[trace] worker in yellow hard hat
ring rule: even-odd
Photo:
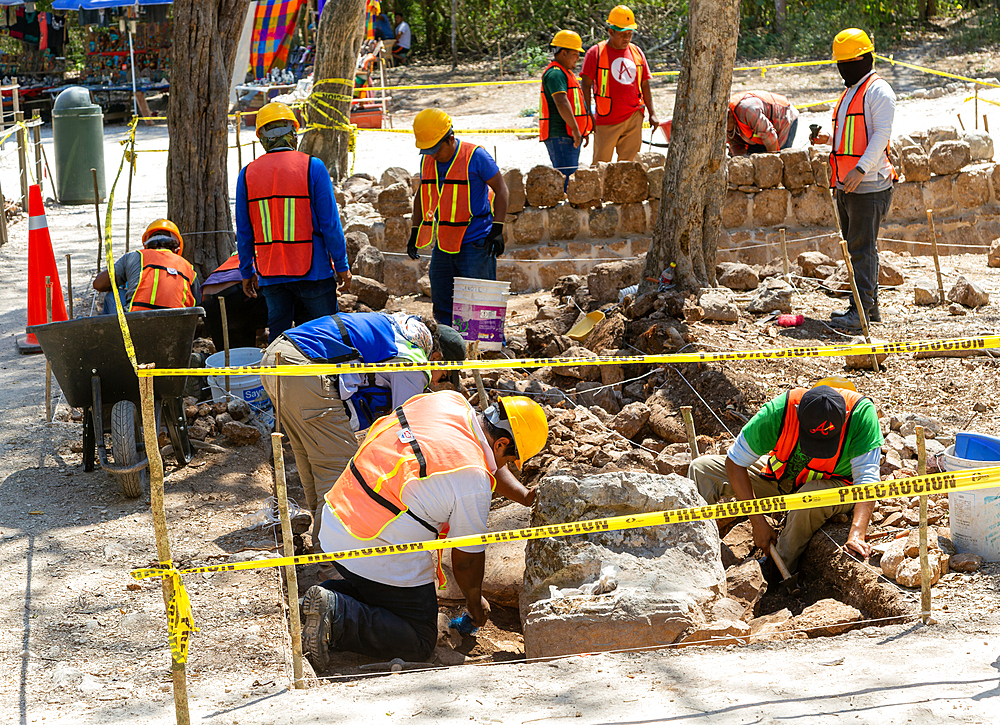
[[[575,32],[568,30],[559,30],[549,44],[555,55],[542,74],[539,107],[539,139],[545,144],[552,165],[566,176],[563,190],[567,189],[569,177],[577,171],[581,144],[586,145],[593,127],[593,120],[574,72],[583,49],[581,37]]]
[[[181,256],[184,248],[183,238],[177,226],[170,219],[161,218],[150,223],[142,236],[143,249],[123,254],[115,263],[114,268],[116,282],[119,288],[119,297],[125,311],[140,311],[171,308],[192,307],[201,303],[201,293],[196,273],[190,262]],[[92,284],[95,290],[106,292],[111,291],[111,276],[106,270],[99,273]],[[106,294],[102,314],[115,312],[114,295]]]
[[[491,498],[499,494],[528,507],[535,501],[535,489],[526,489],[507,468],[511,462],[518,466],[545,448],[549,428],[543,408],[524,396],[506,396],[479,413],[457,392],[443,391],[416,396],[374,423],[345,471],[325,496],[319,538],[323,552],[371,548],[486,534]],[[343,578],[309,588],[304,598],[303,648],[318,674],[326,668],[331,651],[351,651],[386,660],[398,657],[410,661],[426,661],[437,642],[436,557],[430,551],[413,551],[384,557],[343,559],[332,564]],[[481,592],[486,558],[483,545],[465,545],[450,549],[454,579],[464,596],[472,626],[485,625],[491,609]]]
[[[876,242],[880,226],[891,205],[894,182],[899,178],[889,158],[889,146],[894,116],[896,97],[890,85],[873,71],[874,43],[862,29],[850,28],[839,32],[833,41],[832,56],[846,87],[834,110],[832,135],[818,134],[813,143],[831,143],[831,186],[836,188],[835,194],[841,232],[848,245],[863,310],[869,322],[881,322],[878,294],[879,263]],[[852,299],[846,311],[832,313],[830,325],[850,331],[862,330],[861,317]]]
[[[619,4],[610,11],[607,20],[609,38],[591,47],[585,55],[581,75],[583,94],[586,106],[590,109],[592,95],[595,103],[594,162],[611,162],[616,151],[618,161],[632,161],[638,155],[642,141],[642,128],[645,112],[648,111],[649,122],[654,129],[659,125],[654,108],[649,82],[651,77],[648,63],[642,51],[631,42],[633,33],[638,27],[632,9]]]
[[[300,323],[337,312],[337,277],[342,291],[348,291],[351,279],[344,236],[329,174],[322,161],[296,150],[299,124],[291,108],[281,102],[270,102],[256,113],[257,136],[266,152],[241,170],[237,179],[235,211],[238,255],[244,293],[252,299],[260,292],[267,302],[269,341],[273,341],[294,322]]]
[[[432,248],[429,272],[433,315],[440,324],[452,325],[453,290],[455,277],[496,280],[496,258],[505,252],[504,225],[508,204],[508,189],[495,161],[483,147],[456,139],[450,115],[437,108],[427,108],[418,113],[413,123],[415,141],[421,155],[420,192],[414,195],[411,221],[412,229],[406,252],[413,259],[419,259],[419,249]]]

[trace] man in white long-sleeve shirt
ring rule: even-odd
[[[743,500],[813,491],[853,484],[868,484],[879,482],[882,437],[874,403],[852,389],[818,385],[810,389],[796,388],[771,400],[745,426],[726,456],[714,455],[701,456],[691,463],[688,474],[709,504],[714,504],[724,495]],[[866,502],[787,512],[781,536],[777,536],[763,515],[750,516],[755,545],[767,552],[773,542],[783,562],[792,570],[814,533],[833,515],[854,512],[846,548],[866,558],[872,550],[865,538],[874,502]]]
[[[840,32],[833,41],[833,58],[847,88],[834,109],[832,137],[820,134],[815,141],[819,143],[831,142],[831,183],[836,187],[836,200],[842,235],[847,242],[862,304],[869,321],[881,322],[878,295],[878,258],[876,241],[881,223],[891,205],[894,182],[898,177],[889,159],[888,151],[895,109],[896,97],[889,84],[873,71],[873,43],[863,30],[852,28]],[[860,316],[852,300],[846,311],[832,313],[831,325],[848,330],[861,330]]]

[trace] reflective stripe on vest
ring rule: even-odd
[[[476,412],[458,392],[443,391],[415,396],[398,408],[396,413],[384,416],[375,422],[344,473],[340,476],[325,498],[333,512],[353,537],[365,541],[378,537],[387,525],[409,511],[401,499],[405,486],[434,475],[470,469],[481,469],[490,479],[492,489],[497,484],[487,465],[485,452],[474,428]],[[439,529],[414,515],[409,514],[437,537]]]
[[[309,193],[309,174],[310,156],[297,151],[273,151],[251,162],[245,169],[245,182],[251,223],[253,228],[256,272],[262,276],[304,276],[311,270],[313,255],[313,231],[311,201]]]
[[[773,451],[769,454],[767,463],[761,475],[764,479],[779,480],[798,443],[799,429],[797,406],[807,389],[797,388],[786,393],[783,425],[781,433]],[[795,479],[793,492],[809,481],[825,478],[837,478],[834,473],[843,449],[851,419],[853,408],[866,397],[854,391],[838,388],[837,392],[844,397],[847,409],[845,423],[842,429],[837,451],[833,457],[826,459],[810,459]]]
[[[431,155],[422,156],[420,189],[422,215],[417,238],[417,248],[424,248],[432,244],[436,236],[440,250],[450,253],[459,253],[465,233],[473,218],[470,189],[469,168],[473,154],[478,147],[473,144],[456,140],[458,148],[442,180],[438,178],[437,163]],[[491,210],[494,196],[493,190],[487,187]]]
[[[601,41],[598,45],[598,76],[595,91],[595,103],[598,116],[606,116],[611,114],[610,75],[610,64],[607,51],[607,41]],[[632,55],[637,71],[635,83],[637,87],[639,103],[643,103],[641,84],[643,76],[643,68],[642,55],[638,49],[630,43],[628,47]]]
[[[191,264],[182,257],[168,250],[162,249],[143,249],[138,252],[141,256],[142,264],[139,281],[128,310],[135,311],[192,307],[196,304],[193,289],[196,273]]]
[[[582,136],[587,136],[593,129],[593,120],[585,104],[581,88],[574,74],[564,68],[556,61],[552,61],[542,73],[543,78],[548,71],[554,67],[559,68],[566,76],[568,88],[567,95],[575,120],[578,130]],[[550,111],[543,87],[540,93],[539,116],[539,140],[544,141],[550,137],[549,128]],[[558,108],[554,111],[558,115]]]
[[[746,91],[731,96],[729,100],[729,109],[732,115],[740,137],[749,144],[763,145],[763,140],[755,134],[755,130],[742,121],[736,113],[736,108],[746,97],[754,97],[764,102],[765,106],[776,107],[774,106],[786,107],[791,105],[787,98],[781,95],[763,91]],[[778,114],[765,107],[765,114],[774,126],[777,134],[777,128],[773,121]]]
[[[842,184],[848,173],[856,167],[858,162],[866,151],[870,135],[864,115],[864,103],[866,94],[872,83],[880,78],[873,72],[857,90],[848,105],[845,117],[844,130],[839,143],[831,152],[830,160],[834,181]],[[839,110],[843,101],[850,89],[846,89],[833,110],[833,132],[832,141],[836,141],[838,124]],[[888,143],[885,150],[885,157],[889,164],[894,182],[899,177],[891,163]]]

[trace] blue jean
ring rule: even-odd
[[[578,170],[580,151],[580,146],[574,147],[572,138],[567,136],[551,137],[544,141],[552,166],[563,173],[566,177],[564,184],[564,192],[568,186],[569,177]]]
[[[299,324],[338,312],[337,297],[337,277],[330,277],[319,281],[300,281],[260,286],[260,291],[267,303],[269,336],[267,341],[272,342],[283,332],[293,326],[293,320]]]
[[[112,314],[116,313],[113,291],[109,289],[104,298],[102,308],[101,314]],[[129,301],[126,297],[126,287],[119,287],[119,296],[125,312],[128,312]]]
[[[415,587],[400,587],[378,583],[355,574],[335,561],[334,566],[344,579],[326,581],[320,585],[336,593],[338,601],[330,632],[330,650],[350,651],[385,660],[396,658],[418,662],[428,660],[436,645],[438,605],[435,585],[431,583]]]
[[[433,250],[428,275],[430,280],[433,315],[438,324],[452,325],[452,317],[454,282],[455,277],[496,280],[496,258],[486,254],[485,239],[474,243],[463,242],[459,253],[453,254],[441,251],[436,245]]]

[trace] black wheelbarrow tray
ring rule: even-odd
[[[89,472],[94,470],[95,448],[101,467],[116,476],[126,496],[139,497],[145,486],[148,463],[142,434],[141,417],[136,411],[140,403],[139,382],[125,351],[123,335],[116,315],[102,315],[32,326],[26,330],[35,335],[70,406],[84,409],[83,451],[84,469]],[[199,307],[132,312],[125,315],[139,364],[152,363],[158,368],[185,368],[189,366],[195,330],[199,320],[206,313]],[[157,431],[160,427],[161,409],[166,408],[165,423],[178,463],[183,466],[191,460],[192,450],[188,435],[183,403],[183,391],[187,377],[155,377],[154,384]],[[104,437],[105,432],[111,435],[112,461],[108,458]]]

